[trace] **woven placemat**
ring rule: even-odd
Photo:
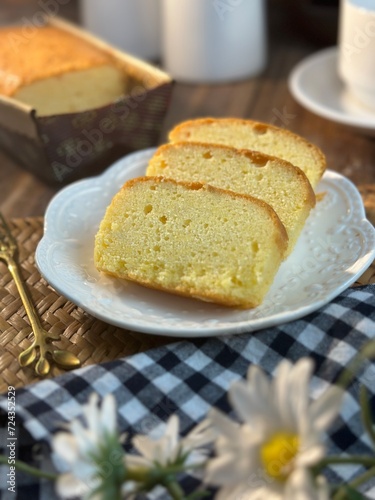
[[[9,221],[9,225],[18,242],[21,268],[34,303],[42,319],[42,323],[46,330],[61,334],[61,340],[53,342],[57,348],[65,349],[77,355],[83,366],[100,363],[137,353],[173,341],[173,338],[143,334],[122,329],[103,322],[93,317],[53,290],[41,276],[35,265],[34,256],[36,247],[43,234],[43,217],[34,218],[16,219]],[[20,387],[40,380],[32,367],[21,368],[17,360],[19,353],[30,345],[33,339],[31,328],[14,282],[4,263],[0,262],[0,393],[6,392],[9,386]],[[53,365],[48,377],[55,377],[65,371]]]
[[[165,344],[175,340],[168,337],[149,335],[125,330],[105,323],[93,317],[54,291],[41,276],[35,265],[34,256],[36,247],[43,234],[43,217],[36,218],[15,219],[9,222],[12,231],[18,242],[21,268],[34,303],[41,317],[43,326],[49,331],[61,334],[61,340],[53,342],[57,348],[68,350],[78,356],[83,366],[100,363],[141,352],[151,348]],[[4,263],[0,261],[0,393],[6,392],[9,386],[20,387],[40,380],[32,367],[21,368],[17,360],[19,353],[30,345],[33,339],[33,335],[16,287]],[[375,264],[363,274],[356,284],[375,283]],[[54,377],[65,372],[53,364],[48,377]]]

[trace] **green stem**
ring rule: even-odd
[[[375,434],[373,424],[373,419],[369,405],[368,400],[368,392],[365,386],[362,385],[360,389],[360,396],[359,396],[361,411],[362,422],[364,427],[368,434],[371,440],[373,445],[375,446]]]
[[[356,488],[362,484],[373,478],[375,474],[375,466],[374,466],[359,476],[349,483],[348,484],[351,488]],[[341,487],[334,496],[332,500],[345,500],[347,491],[346,493],[345,488],[346,487]]]
[[[358,353],[349,364],[342,372],[337,380],[336,385],[346,390],[354,378],[356,373],[360,367],[363,361],[363,357],[361,353]]]
[[[159,485],[164,486],[169,493],[172,499],[179,500],[184,500],[184,493],[179,484],[175,480],[175,474],[182,472],[185,469],[181,466],[168,466],[170,467],[150,469],[141,467],[137,467],[132,469],[127,469],[125,479],[127,481],[136,481],[144,491],[148,491]]]
[[[14,460],[11,465],[13,465],[17,469],[28,474],[41,478],[45,478],[51,480],[56,480],[59,474],[45,472],[41,471],[37,468],[33,467],[22,461],[18,460]],[[8,459],[9,458],[3,455],[0,455],[0,463],[3,464],[9,465]]]
[[[329,456],[321,460],[314,469],[314,473],[319,473],[323,468],[329,465],[333,465],[358,464],[365,466],[375,467],[375,457],[356,455],[346,457],[334,456]]]
[[[177,500],[183,500],[184,498],[184,493],[180,486],[176,481],[173,481],[169,482],[169,481],[164,484],[172,499]]]
[[[182,465],[163,466],[159,466],[152,469],[146,467],[142,467],[126,468],[126,480],[132,480],[136,482],[143,482],[146,480],[150,479],[150,473],[154,480],[159,480],[164,478],[167,476],[172,476],[184,472],[202,467],[204,466],[202,464]]]
[[[349,385],[354,377],[359,368],[360,369],[363,362],[364,361],[375,358],[375,338],[366,343],[362,349],[358,352],[346,368],[342,372],[335,384],[341,387],[345,390]]]
[[[137,467],[132,469],[128,468],[126,469],[125,476],[124,480],[129,481],[127,480],[138,482],[143,482],[148,476],[149,469],[140,467]]]
[[[357,477],[351,482],[348,484],[354,488],[355,488],[366,482],[374,477],[375,473],[375,466],[374,466],[362,474]]]

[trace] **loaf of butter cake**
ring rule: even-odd
[[[26,37],[23,25],[0,28],[0,94],[17,100],[33,107],[40,116],[44,116],[85,111],[109,104],[125,93],[125,73],[116,64],[110,55],[76,36],[62,29],[52,26],[35,27],[35,31]]]

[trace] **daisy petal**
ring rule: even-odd
[[[165,432],[166,442],[169,446],[169,449],[166,449],[166,454],[171,455],[175,450],[176,452],[178,448],[179,436],[179,420],[176,415],[172,415],[168,420]]]
[[[212,442],[218,435],[217,431],[213,428],[212,423],[208,418],[206,418],[194,427],[189,433],[183,441],[196,445],[194,446],[203,446],[207,444]]]
[[[166,425],[166,429],[165,434],[170,436],[174,436],[172,437],[177,440],[177,439],[179,432],[179,420],[177,416],[178,415],[172,415],[168,420]]]
[[[243,480],[243,475],[242,468],[237,466],[236,461],[236,455],[225,454],[220,456],[209,461],[206,467],[205,476],[205,481],[210,484],[217,486],[236,483]]]
[[[252,425],[256,425],[261,420],[268,417],[271,421],[275,421],[275,414],[272,397],[263,398],[259,396],[256,385],[254,388],[250,387],[242,381],[238,381],[231,386],[228,392],[228,397],[232,405],[242,420]],[[279,422],[277,418],[275,422]]]
[[[77,459],[79,455],[79,450],[75,438],[71,434],[64,432],[58,432],[54,437],[52,441],[52,448],[55,453],[60,456],[63,460],[69,464],[74,464]]]
[[[293,368],[290,374],[289,386],[290,396],[289,400],[291,405],[292,413],[297,417],[302,414],[305,415],[309,404],[309,385],[314,366],[312,359],[304,357],[300,359]]]
[[[85,483],[78,479],[72,474],[68,473],[69,474],[63,474],[59,476],[56,482],[56,490],[59,496],[65,499],[81,497],[89,491],[88,487]]]
[[[102,404],[100,420],[99,421],[102,428],[104,430],[110,435],[115,434],[117,426],[116,415],[116,402],[114,396],[111,394],[109,394],[104,397]]]
[[[280,494],[267,488],[259,488],[254,490],[243,484],[230,487],[224,487],[220,489],[218,493],[215,497],[215,500],[278,500],[282,500],[286,498]]]
[[[242,485],[229,486],[221,488],[215,497],[215,500],[247,500],[249,499],[246,486]]]
[[[133,468],[148,468],[150,464],[149,460],[142,456],[137,455],[127,454],[125,458],[125,462],[128,467]]]
[[[324,445],[318,442],[313,446],[311,446],[305,449],[302,449],[299,454],[296,462],[298,467],[309,467],[314,465],[325,456],[325,450]]]
[[[279,417],[282,420],[281,425],[284,426],[293,427],[291,424],[292,420],[294,420],[292,415],[289,401],[290,393],[289,387],[288,382],[289,384],[290,373],[292,369],[291,363],[287,360],[283,360],[278,366],[276,370],[275,377],[273,380],[273,389],[275,401],[278,409]]]
[[[316,429],[322,431],[326,430],[337,416],[340,410],[343,401],[344,391],[340,388],[336,386],[332,386],[322,394],[319,398],[312,402],[310,409],[310,415]]]
[[[165,435],[157,441],[157,445],[155,451],[154,459],[161,463],[165,464],[169,462],[173,462],[177,456],[178,450],[178,441],[176,442],[171,436]]]
[[[318,493],[318,499],[321,500],[329,500],[330,491],[326,478],[323,476],[318,476],[316,479],[316,485]]]
[[[98,435],[100,434],[100,415],[98,407],[99,397],[97,393],[91,393],[89,397],[88,404],[84,405],[82,411],[88,425],[88,428]]]
[[[317,500],[317,495],[316,491],[314,488],[311,475],[305,468],[301,468],[295,470],[289,477],[285,489],[284,496],[289,500]]]
[[[211,421],[215,428],[217,428],[219,432],[224,434],[230,439],[237,439],[240,431],[240,426],[229,418],[224,414],[214,408],[212,408],[209,413],[209,420]]]
[[[248,371],[247,377],[248,385],[256,387],[259,394],[263,399],[268,399],[270,395],[271,386],[270,382],[268,378],[262,369],[255,365],[251,365]]]
[[[196,466],[200,465],[204,465],[207,460],[209,452],[208,450],[193,450],[192,452],[191,450],[185,462],[185,464],[190,465],[188,466],[196,465]]]
[[[158,429],[157,438],[155,433],[153,438],[142,435],[137,435],[133,438],[132,443],[135,449],[143,456],[132,461],[128,454],[127,459],[130,464],[138,465],[150,468],[154,467],[156,461],[161,465],[171,465],[182,458],[189,464],[206,461],[207,451],[198,448],[213,442],[217,435],[216,431],[212,426],[211,420],[206,419],[190,431],[190,433],[184,438],[180,439],[179,434],[180,423],[177,415],[172,415],[164,427],[164,434],[160,435],[160,429]]]
[[[136,435],[132,441],[133,446],[137,449],[139,453],[145,457],[151,463],[157,455],[158,446],[159,448],[158,440],[152,440],[146,436],[140,435]]]
[[[184,452],[190,449],[195,449],[203,447],[208,445],[212,443],[218,435],[217,431],[213,427],[211,422],[207,419],[203,421],[190,431],[190,432],[185,438],[181,440],[181,447]]]
[[[240,481],[249,482],[249,477],[255,469],[257,471],[262,470],[259,460],[259,448],[252,435],[243,428],[241,434],[236,440],[228,439],[224,434],[216,443],[217,456],[208,461],[206,468],[209,480],[217,485],[222,485],[236,483]]]
[[[286,426],[289,426],[290,430],[297,431],[299,424],[307,419],[299,417],[305,417],[309,400],[309,382],[313,368],[313,361],[309,358],[302,358],[293,366],[286,363],[280,369],[277,375],[277,381],[275,385],[276,395],[282,420]]]
[[[70,424],[70,430],[76,441],[81,453],[86,454],[90,453],[93,448],[97,445],[99,435],[90,430],[84,428],[82,424],[77,420],[73,420]]]

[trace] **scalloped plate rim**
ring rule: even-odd
[[[263,317],[226,324],[222,326],[218,325],[206,327],[181,327],[171,326],[169,330],[165,325],[160,326],[151,321],[146,324],[137,324],[137,318],[131,321],[114,317],[91,308],[79,294],[71,293],[57,281],[52,278],[48,271],[48,267],[42,260],[41,255],[43,249],[55,240],[50,238],[51,231],[49,229],[53,223],[51,216],[54,207],[67,198],[72,190],[81,189],[100,183],[103,179],[109,178],[122,170],[124,164],[132,164],[153,154],[156,148],[149,148],[128,155],[118,160],[99,175],[76,181],[61,189],[52,199],[48,205],[45,215],[44,228],[44,234],[37,247],[35,255],[36,266],[44,279],[59,293],[90,314],[100,320],[118,327],[149,334],[176,337],[203,337],[236,333],[253,332],[275,326],[301,318],[321,308],[350,286],[371,264],[375,257],[375,245],[372,249],[367,249],[366,255],[361,257],[364,261],[361,266],[340,285],[320,299],[292,310],[283,311]],[[357,192],[360,199],[358,191],[351,181],[337,172],[327,170],[323,178],[333,181],[338,180]],[[365,217],[365,212],[362,202],[355,219],[368,230],[372,233],[372,238],[375,243],[375,230]],[[167,294],[169,301],[173,295]],[[357,263],[353,262],[349,269]],[[234,313],[240,311],[235,308]],[[115,191],[121,186],[117,186],[114,190]]]

